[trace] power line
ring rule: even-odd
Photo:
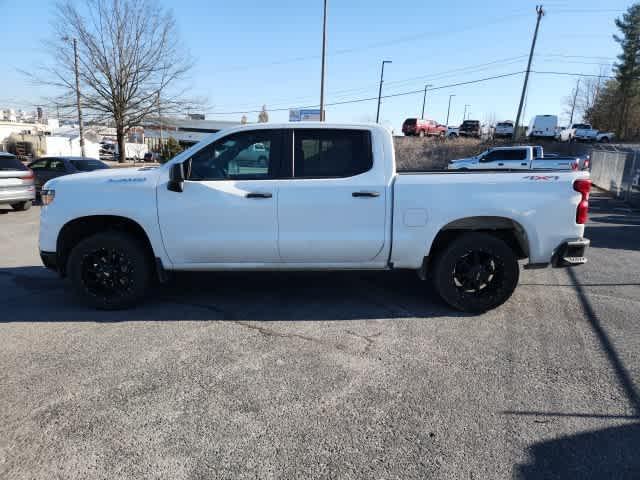
[[[524,73],[524,71],[518,71],[504,74],[491,76],[473,80],[438,86],[430,88],[429,91],[438,90],[471,84],[518,75]],[[333,106],[377,100],[377,96],[362,98],[326,103],[325,106]],[[262,110],[244,110],[246,111],[222,112],[204,112],[211,115],[234,115],[250,113],[258,113]],[[422,87],[421,89],[384,95],[380,98],[391,98],[415,94],[424,92]],[[286,108],[270,109],[271,112],[282,111],[286,111],[290,108]],[[318,105],[310,105],[299,108],[309,109],[318,107]]]
[[[605,78],[616,78],[615,76],[611,75],[591,74],[587,74],[575,72],[569,72],[547,71],[539,71],[531,70],[532,73],[541,74],[561,75],[566,76],[592,77]]]

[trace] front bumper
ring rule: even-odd
[[[44,266],[48,269],[55,271],[58,271],[58,267],[57,252],[50,252],[40,251],[40,257]]]
[[[551,262],[552,266],[557,268],[574,266],[583,264],[587,262],[585,255],[585,250],[590,244],[590,240],[585,238],[578,238],[580,239],[569,240],[564,242],[558,246],[553,255]]]

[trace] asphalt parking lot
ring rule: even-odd
[[[124,312],[95,312],[75,303],[66,284],[41,266],[37,253],[38,207],[24,213],[0,209],[0,478],[28,479],[160,478],[164,479],[257,478],[453,478],[476,479],[509,478],[640,478],[640,214],[607,197],[595,197],[587,236],[592,239],[588,265],[575,269],[523,271],[515,296],[499,309],[480,316],[464,316],[447,308],[412,274],[207,274],[182,276],[140,308]]]

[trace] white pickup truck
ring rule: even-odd
[[[168,271],[193,270],[416,270],[422,279],[430,278],[440,296],[453,307],[470,312],[482,312],[504,303],[510,296],[518,283],[520,259],[528,259],[528,267],[577,265],[585,262],[584,252],[590,241],[583,238],[591,182],[587,172],[432,172],[396,172],[393,138],[388,130],[376,125],[339,125],[311,123],[246,125],[217,133],[180,154],[162,167],[107,170],[56,178],[43,187],[39,249],[44,265],[71,279],[72,288],[90,305],[104,309],[126,308],[143,298],[154,280],[165,281]],[[264,164],[248,164],[241,159],[255,144],[262,144],[267,157]]]
[[[513,170],[581,170],[581,158],[576,156],[561,156],[555,155],[545,156],[542,146],[509,146],[491,148],[475,156],[451,161],[448,166],[448,170],[498,170],[502,169]]]
[[[559,136],[561,141],[574,141],[574,140],[591,142],[610,143],[614,138],[614,132],[602,132],[596,129],[593,129],[591,124],[583,124],[574,124],[569,128],[561,131]]]

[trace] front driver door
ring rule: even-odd
[[[283,134],[281,130],[260,129],[228,135],[217,140],[198,151],[186,162],[187,178],[182,192],[168,191],[165,181],[158,185],[158,204],[159,220],[166,251],[172,262],[178,266],[217,263],[259,263],[279,261],[277,238],[278,227],[277,220],[278,177],[281,168]]]

